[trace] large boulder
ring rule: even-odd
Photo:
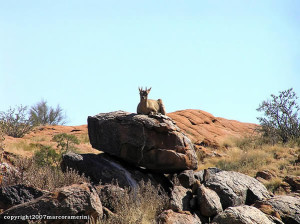
[[[284,223],[295,224],[299,224],[300,222],[300,199],[299,197],[295,197],[282,195],[278,196],[280,195],[274,197],[260,201],[255,203],[254,206],[257,207],[261,208],[263,203],[263,205],[270,205],[274,211],[278,212],[281,218]]]
[[[178,180],[181,186],[185,187],[186,188],[191,188],[191,186],[198,180],[195,177],[195,171],[191,170],[185,170],[183,171],[177,175]]]
[[[221,171],[214,174],[208,175],[205,181],[205,186],[215,191],[220,197],[223,208],[224,209],[231,206],[237,206],[246,204],[249,205],[253,204],[255,201],[264,199],[266,198],[271,198],[268,191],[264,185],[254,178],[237,172],[231,171]]]
[[[274,222],[269,219],[265,214],[258,209],[254,207],[243,205],[244,206],[230,207],[228,208],[221,213],[219,214],[213,219],[212,224],[274,224]]]
[[[201,224],[201,222],[199,218],[195,215],[191,215],[190,213],[186,212],[182,212],[178,213],[171,210],[164,210],[158,217],[158,223],[161,224]]]
[[[208,188],[207,188],[203,185],[202,185],[197,189],[198,203],[198,207],[200,211],[201,215],[208,217],[214,216],[223,211],[219,196],[218,196],[216,192]]]
[[[78,154],[71,152],[63,155],[61,166],[63,171],[70,169],[70,168],[79,172],[79,174],[83,174],[91,179],[94,184],[110,184],[113,182],[117,182],[119,186],[123,188],[126,187],[136,188],[138,184],[142,180],[146,182],[150,181],[154,186],[161,185],[167,192],[171,185],[169,181],[163,174],[151,173],[137,167],[131,166],[121,161],[119,161],[105,153],[95,154]]]
[[[3,220],[4,217],[14,217],[19,216],[25,217],[27,214],[27,219],[26,223],[30,222],[28,220],[30,216],[35,216],[39,214],[44,216],[48,223],[65,223],[66,219],[70,223],[86,223],[89,216],[95,218],[102,217],[103,213],[102,206],[100,199],[95,189],[91,185],[86,183],[80,184],[74,184],[70,186],[64,187],[58,189],[53,192],[46,194],[36,199],[10,208],[2,213],[0,217]],[[82,219],[76,219],[72,221],[70,216],[82,216]],[[23,223],[20,219],[17,223]],[[61,219],[54,218],[59,216]]]
[[[122,111],[107,113],[101,113],[97,115],[88,117],[88,131],[91,144],[94,148],[115,156],[137,166],[146,168],[157,172],[168,173],[180,171],[188,169],[197,169],[197,157],[192,142],[187,137],[175,124],[171,118],[163,115],[148,116],[148,115],[135,114]]]
[[[175,211],[190,211],[190,201],[192,198],[192,194],[191,190],[189,190],[181,186],[174,186],[174,187],[170,195],[170,208]]]
[[[32,187],[21,184],[16,185],[3,187],[0,188],[0,209],[4,209],[5,210],[13,206],[27,202],[32,200],[41,196],[47,192]]]

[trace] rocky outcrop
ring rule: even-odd
[[[219,147],[227,137],[235,137],[239,138],[255,134],[255,130],[257,129],[258,125],[249,123],[245,123],[233,120],[223,119],[225,118],[216,117],[209,113],[201,110],[187,109],[189,110],[182,110],[166,114],[173,119],[181,130],[184,131],[191,140],[194,143],[201,146]]]
[[[123,163],[108,155],[104,153],[98,154],[78,154],[71,152],[63,155],[61,166],[64,172],[67,168],[71,168],[88,177],[89,177],[94,184],[99,184],[100,182],[103,184],[110,184],[114,181],[117,182],[120,187],[127,187],[136,188],[141,180],[146,182],[150,181],[154,186],[161,185],[167,191],[171,186],[170,182],[164,175],[155,173],[150,173],[145,170]]]
[[[258,209],[254,207],[243,205],[244,206],[230,207],[228,208],[221,213],[219,214],[213,219],[212,224],[274,224],[265,214]]]
[[[259,200],[266,200],[271,198],[266,188],[258,181],[254,178],[237,172],[229,171],[224,171],[217,168],[208,168],[208,169],[197,171],[187,170],[182,172],[177,175],[178,179],[178,183],[182,184],[186,189],[176,185],[175,191],[177,192],[175,198],[172,194],[171,197],[178,199],[171,201],[171,207],[175,212],[182,211],[182,202],[184,201],[186,205],[191,205],[186,210],[198,216],[203,223],[209,223],[216,216],[215,223],[228,223],[232,224],[247,223],[271,223],[282,224],[278,213],[274,212],[265,213],[251,205]],[[190,199],[189,203],[183,200],[188,190],[191,190],[192,195],[186,199]],[[253,215],[258,217],[252,217]]]
[[[254,178],[237,172],[231,171],[221,171],[212,175],[208,175],[207,179],[205,182],[205,186],[215,191],[220,197],[223,209],[230,207],[230,206],[249,205],[253,204],[255,201],[260,200],[267,198],[270,198],[269,192],[267,190],[264,185]]]
[[[142,167],[157,172],[165,173],[176,172],[188,169],[197,169],[197,159],[192,142],[180,130],[175,124],[172,119],[166,116],[150,116],[130,113],[122,111],[107,113],[101,113],[95,116],[88,117],[88,129],[91,146],[96,149],[106,152],[136,166]]]
[[[27,216],[40,214],[48,216],[47,223],[63,223],[67,218],[63,218],[59,220],[50,218],[53,216],[71,216],[77,215],[90,216],[95,218],[98,217],[102,217],[103,213],[102,209],[102,205],[98,195],[95,189],[91,185],[86,183],[81,184],[76,184],[69,186],[57,189],[56,191],[46,194],[36,199],[10,208],[2,213],[0,218],[2,218],[2,220],[4,216],[22,216],[27,215]],[[79,220],[75,220],[73,223],[83,223],[87,222],[87,219],[83,219]],[[68,223],[72,223],[71,219]],[[27,219],[26,223],[29,221]]]
[[[182,213],[175,212],[171,210],[167,210],[163,212],[158,216],[158,223],[161,224],[201,224],[201,222],[199,218],[198,217],[187,212],[180,212]]]
[[[262,200],[254,204],[254,206],[261,208],[263,204],[264,205],[270,205],[272,210],[278,212],[281,218],[284,223],[295,224],[299,224],[300,222],[300,198],[296,197],[289,196],[285,196],[281,195],[283,196],[276,196],[268,199]]]
[[[0,188],[0,209],[4,209],[5,210],[13,206],[27,202],[39,197],[40,197],[47,192],[32,187],[21,184],[10,186]]]

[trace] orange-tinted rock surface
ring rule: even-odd
[[[209,113],[201,110],[188,109],[184,110],[173,112],[166,115],[170,117],[176,122],[176,124],[179,128],[186,133],[193,143],[206,146],[219,146],[226,138],[231,137],[241,137],[254,135],[256,133],[255,129],[259,126],[251,123],[245,123],[233,120],[229,120],[224,118],[216,117]]]

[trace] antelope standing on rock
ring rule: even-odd
[[[138,114],[153,115],[159,114],[166,115],[165,107],[161,99],[156,100],[148,99],[148,95],[151,89],[151,86],[148,90],[147,87],[144,91],[142,88],[139,88],[140,99],[140,103],[138,104],[137,111]]]

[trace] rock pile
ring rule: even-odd
[[[114,199],[121,200],[125,197],[125,187],[136,189],[140,181],[150,181],[152,185],[163,188],[168,195],[169,204],[167,208],[158,215],[156,221],[161,224],[179,224],[184,223],[199,224],[203,223],[226,224],[265,224],[300,223],[300,198],[288,196],[272,196],[263,185],[256,179],[240,173],[231,171],[224,171],[217,168],[213,168],[197,171],[197,158],[191,141],[180,131],[171,118],[162,115],[152,116],[132,114],[121,111],[109,113],[100,114],[88,118],[88,126],[90,141],[93,147],[104,152],[99,154],[84,154],[68,153],[63,156],[61,166],[62,170],[73,169],[90,178],[91,184],[85,183],[77,184],[57,189],[52,192],[47,192],[21,185],[0,189],[0,198],[5,199],[0,205],[0,209],[4,210],[0,218],[5,216],[32,215],[40,214],[61,216],[82,215],[101,219],[115,216],[115,205],[108,202]],[[88,220],[77,220],[69,223],[84,223]],[[56,220],[48,220],[47,223],[60,223]],[[118,182],[118,186],[110,185],[114,181]],[[293,180],[297,188],[297,180]]]

